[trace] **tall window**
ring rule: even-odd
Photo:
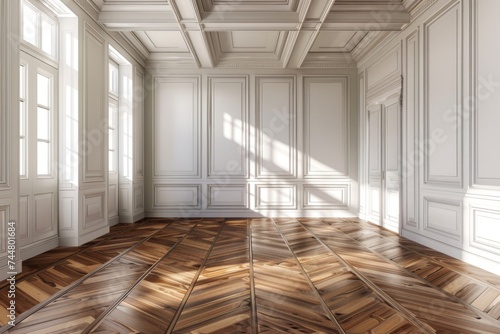
[[[118,170],[118,118],[119,96],[119,65],[111,59],[109,62],[109,96],[108,119],[108,151],[109,156],[108,161],[108,166],[109,172],[116,173]]]

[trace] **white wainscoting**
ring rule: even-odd
[[[256,77],[256,98],[257,102],[256,109],[257,162],[256,175],[257,178],[293,178],[297,177],[296,172],[297,165],[296,156],[296,136],[297,130],[296,128],[295,77]]]
[[[248,128],[249,128],[247,87],[248,85],[248,77],[208,77],[208,91],[209,143],[208,158],[209,162],[208,169],[208,176],[212,177],[228,176],[248,178]]]
[[[330,75],[317,71],[301,74],[291,71],[273,75],[234,70],[223,75],[212,73],[173,75],[158,74],[151,77],[153,85],[149,98],[154,111],[147,116],[146,133],[153,149],[146,151],[146,216],[260,216],[264,215],[303,216],[354,216],[357,211],[352,205],[357,183],[349,177],[357,174],[357,159],[352,155],[350,138],[357,136],[356,122],[351,122],[351,105],[357,105],[350,100],[357,95],[350,92],[354,70],[338,70]]]
[[[207,205],[209,209],[248,209],[248,190],[246,184],[220,185],[208,184],[208,194]]]
[[[472,4],[474,18],[472,23],[473,27],[473,33],[476,38],[475,43],[473,43],[474,61],[472,85],[475,97],[471,111],[473,113],[471,130],[472,146],[474,160],[472,165],[474,186],[500,186],[500,154],[498,154],[498,143],[500,143],[500,114],[499,110],[500,102],[500,88],[498,83],[500,78],[500,68],[497,63],[500,58],[500,44],[493,41],[500,28],[500,21],[496,13],[500,12],[500,1],[490,0],[480,1],[474,0]]]
[[[83,130],[84,152],[82,152],[84,169],[83,172],[83,183],[98,182],[105,182],[107,178],[107,121],[106,95],[107,87],[105,79],[108,77],[102,73],[107,73],[107,49],[104,38],[93,28],[88,24],[84,23],[83,62],[83,78],[84,82],[83,87],[84,91],[83,112]]]
[[[425,183],[431,185],[448,186],[458,188],[462,186],[462,167],[463,145],[462,111],[461,107],[462,75],[461,13],[459,3],[444,8],[424,23],[423,27],[424,35],[424,133],[425,149],[424,179]]]
[[[256,195],[256,209],[296,209],[297,207],[296,194],[297,190],[295,185],[279,185],[257,184],[255,193]]]
[[[154,176],[168,178],[201,178],[200,164],[201,160],[200,125],[201,120],[200,103],[200,79],[197,75],[192,77],[179,77],[157,78],[155,82],[155,99],[153,136],[154,140]]]
[[[92,191],[87,191],[83,193],[83,208],[84,218],[82,228],[83,231],[89,232],[95,229],[101,228],[102,226],[107,224],[107,210],[106,191],[103,190],[99,192],[95,192],[93,188]]]
[[[347,178],[349,174],[349,148],[348,141],[349,135],[348,106],[348,77],[305,77],[304,82],[304,178]]]
[[[448,199],[442,199],[435,197],[431,197],[423,196],[423,208],[424,212],[423,229],[425,234],[435,239],[454,246],[459,246],[462,244],[463,232],[463,206],[461,201]]]

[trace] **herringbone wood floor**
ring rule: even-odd
[[[399,237],[376,226],[354,219],[205,219],[193,220],[149,219],[135,224],[114,226],[111,233],[78,248],[59,248],[26,261],[23,273],[17,276],[16,304],[18,313],[16,326],[11,328],[6,323],[7,288],[5,281],[0,288],[0,332],[25,333],[339,333],[500,333],[500,278],[494,275]]]

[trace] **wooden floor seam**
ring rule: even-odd
[[[110,233],[80,247],[61,247],[22,262],[24,272],[16,277],[16,326],[7,325],[8,286],[3,281],[0,287],[0,333],[102,333],[417,333],[500,333],[500,277],[403,238],[380,227],[355,218],[214,218],[176,219],[150,218],[134,224],[119,224],[110,228]]]

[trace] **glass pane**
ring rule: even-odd
[[[109,109],[108,114],[108,127],[117,129],[116,128],[117,126],[117,110],[118,106],[116,105],[116,101],[110,99]]]
[[[55,52],[56,48],[56,24],[51,20],[47,17],[43,15],[42,17],[41,38],[41,47],[43,51],[55,57],[56,56]]]
[[[44,108],[38,107],[37,110],[37,138],[40,139],[46,140],[50,140],[50,110],[48,110]]]
[[[50,144],[47,142],[38,141],[37,146],[37,174],[40,175],[49,175],[50,165]]]
[[[109,91],[117,95],[118,95],[118,67],[112,63],[110,63],[109,66]]]
[[[50,78],[46,76],[39,73],[37,75],[37,103],[44,106],[49,107],[50,99],[51,85]]]
[[[25,78],[25,74],[26,70],[25,65],[20,65],[20,97],[21,99],[25,99],[25,91],[26,93],[25,87],[26,83]]]
[[[38,20],[39,14],[35,9],[28,5],[24,3],[23,10],[23,39],[28,42],[36,46],[39,46],[37,39],[38,31]]]
[[[109,150],[113,150],[116,149],[116,138],[115,140],[116,135],[115,130],[111,129],[108,129],[108,148]]]
[[[20,153],[19,151],[20,157],[20,172],[19,170],[20,176],[25,177],[26,175],[27,164],[26,157],[26,140],[25,138],[21,138],[20,141]]]
[[[26,114],[25,103],[24,101],[20,101],[20,121],[19,119],[20,125],[20,136],[26,136]]]
[[[109,154],[108,159],[108,168],[109,172],[115,172],[116,170],[116,156],[114,151],[109,151],[108,154]]]

